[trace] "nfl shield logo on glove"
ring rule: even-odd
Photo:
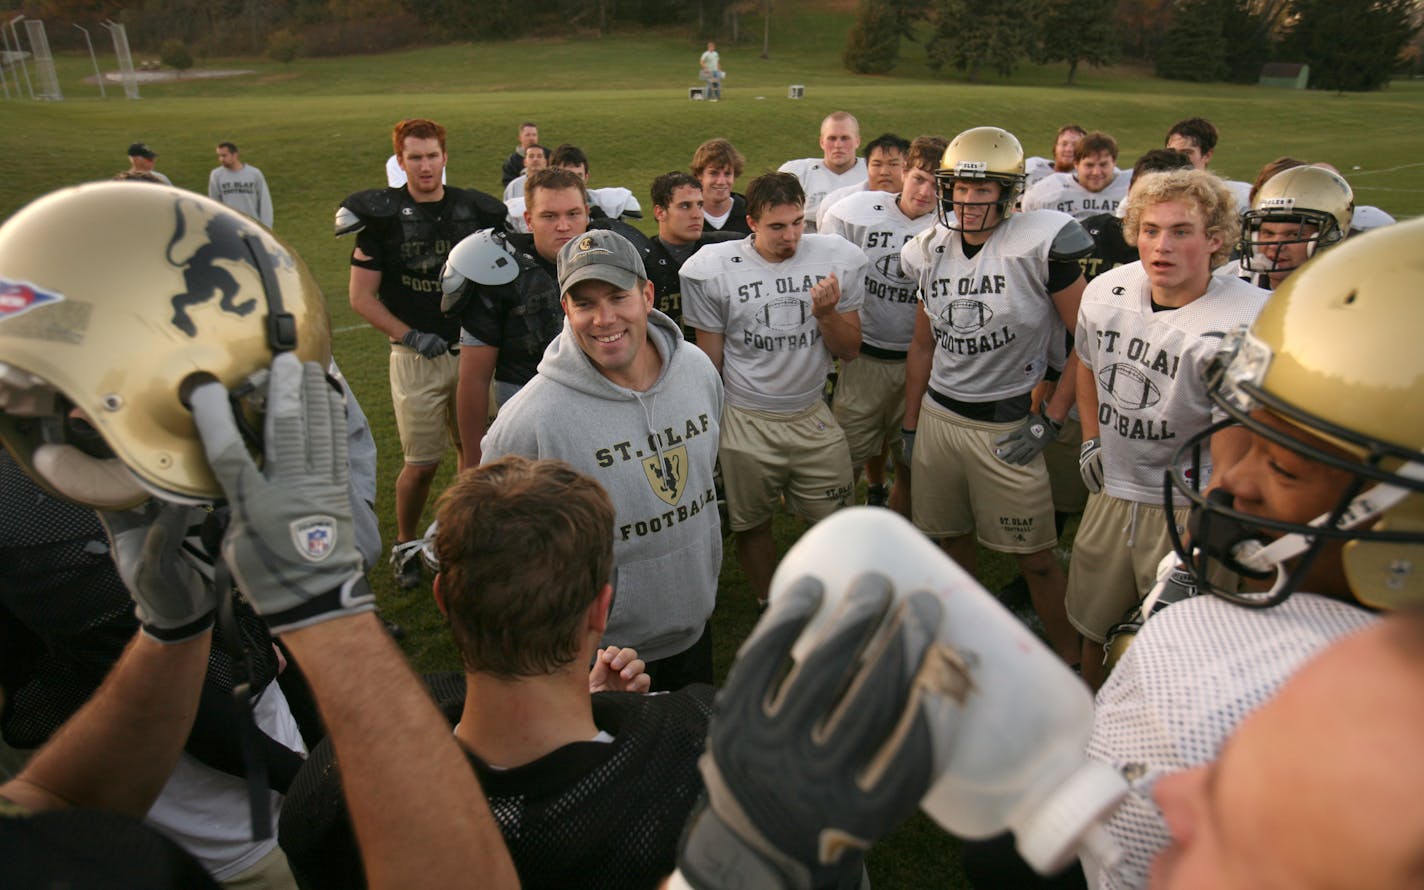
[[[296,549],[303,557],[312,562],[320,562],[330,555],[335,545],[337,532],[335,519],[329,516],[314,516],[295,521],[290,525]]]

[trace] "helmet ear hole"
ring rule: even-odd
[[[220,383],[217,377],[206,371],[196,371],[186,376],[180,383],[178,391],[179,399],[183,406],[192,410],[192,395],[196,389],[207,383]]]

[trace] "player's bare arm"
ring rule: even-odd
[[[456,401],[456,413],[465,467],[479,466],[482,458],[481,443],[486,431],[489,414],[489,394],[499,350],[491,346],[466,346],[461,349],[459,360],[459,378]]]
[[[858,311],[837,312],[836,308],[841,298],[841,289],[838,280],[834,273],[813,285],[811,292],[813,303],[812,309],[828,348],[835,357],[843,361],[853,360],[859,354],[861,343],[861,327]]]
[[[712,332],[700,329],[695,329],[696,344],[711,360],[720,375],[723,371],[723,360],[724,333],[719,332]]]
[[[411,328],[394,316],[379,299],[378,293],[382,277],[381,272],[352,265],[349,284],[349,302],[353,310],[370,324],[398,343]],[[353,254],[353,258],[364,261],[373,259],[357,248]]]

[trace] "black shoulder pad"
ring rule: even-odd
[[[505,231],[509,209],[501,200],[479,190],[447,187],[446,192],[453,200],[446,205],[452,207],[455,219],[473,219],[478,221],[482,227]]]
[[[1095,246],[1093,238],[1077,220],[1073,220],[1063,226],[1055,236],[1050,248],[1050,260],[1074,260],[1091,253]]]
[[[700,245],[713,244],[741,240],[747,237],[746,233],[734,231],[728,231],[724,230],[718,231],[704,229],[699,241]]]
[[[395,216],[399,206],[398,191],[390,189],[373,189],[356,192],[350,195],[341,202],[341,206],[346,208],[360,216],[368,218],[387,218]]]

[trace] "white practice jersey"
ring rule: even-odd
[[[1106,890],[1139,890],[1147,885],[1150,863],[1168,844],[1171,836],[1151,795],[1158,778],[1215,761],[1225,740],[1248,715],[1272,698],[1289,677],[1333,642],[1380,619],[1363,608],[1308,593],[1296,593],[1280,605],[1267,609],[1243,608],[1206,594],[1170,605],[1147,621],[1099,691],[1087,754],[1129,777],[1132,790],[1104,826],[1123,854],[1109,870],[1088,855],[1083,862],[1089,886]]]
[[[1030,188],[1038,182],[1056,172],[1053,159],[1044,157],[1034,156],[1025,159],[1025,189]]]
[[[1393,216],[1377,207],[1369,205],[1357,205],[1354,209],[1351,226],[1351,232],[1357,233],[1393,224],[1397,221]]]
[[[822,158],[804,158],[787,161],[778,168],[778,172],[789,172],[796,176],[801,184],[806,196],[804,207],[807,233],[815,233],[817,212],[823,199],[832,192],[845,187],[864,184],[868,177],[865,158],[857,158],[854,165],[844,173],[837,174],[826,167]]]
[[[915,281],[935,339],[930,384],[936,392],[964,402],[985,402],[1021,395],[1031,390],[1044,376],[1050,339],[1058,330],[1050,317],[1058,312],[1047,290],[1050,248],[1055,237],[1073,219],[1051,210],[1011,215],[997,226],[992,235],[972,259],[965,257],[961,233],[937,225],[919,234],[902,248],[901,263],[905,275]]]
[[[820,203],[815,215],[815,231],[823,234],[826,216],[831,207],[845,198],[868,190],[868,181],[839,188],[826,195]]]
[[[1098,213],[1115,213],[1122,201],[1126,199],[1131,180],[1131,172],[1118,169],[1113,181],[1099,192],[1091,192],[1080,185],[1074,173],[1054,173],[1046,177],[1027,191],[1023,197],[1022,204],[1024,210],[1054,210],[1068,214],[1080,220]]]
[[[1268,294],[1237,278],[1212,276],[1206,293],[1184,307],[1153,311],[1149,278],[1140,261],[1107,271],[1090,282],[1081,301],[1075,345],[1080,361],[1092,371],[1096,384],[1105,492],[1121,499],[1156,505],[1162,503],[1162,474],[1180,444],[1212,423],[1215,413],[1206,393],[1205,371],[1226,332],[1255,318]],[[1201,455],[1201,488],[1210,480],[1210,455]]]
[[[863,342],[881,349],[906,352],[912,339],[918,302],[915,282],[906,276],[901,267],[900,251],[915,235],[934,226],[937,216],[932,210],[917,219],[907,218],[898,206],[895,194],[862,191],[843,199],[825,212],[822,234],[840,235],[863,250],[869,261],[864,274],[865,301],[860,313]]]
[[[813,315],[810,291],[817,282],[834,274],[840,282],[841,297],[836,309],[842,313],[861,309],[864,297],[863,281],[867,259],[861,250],[839,236],[804,235],[793,258],[769,264],[756,251],[752,238],[705,246],[680,269],[685,324],[698,330],[723,334],[723,372],[727,403],[742,408],[789,414],[805,409],[822,396],[826,376],[832,366],[832,355],[824,343],[817,319]]]
[[[1231,192],[1236,201],[1236,208],[1238,213],[1242,213],[1250,209],[1250,202],[1251,184],[1235,180],[1223,179],[1223,183]]]

